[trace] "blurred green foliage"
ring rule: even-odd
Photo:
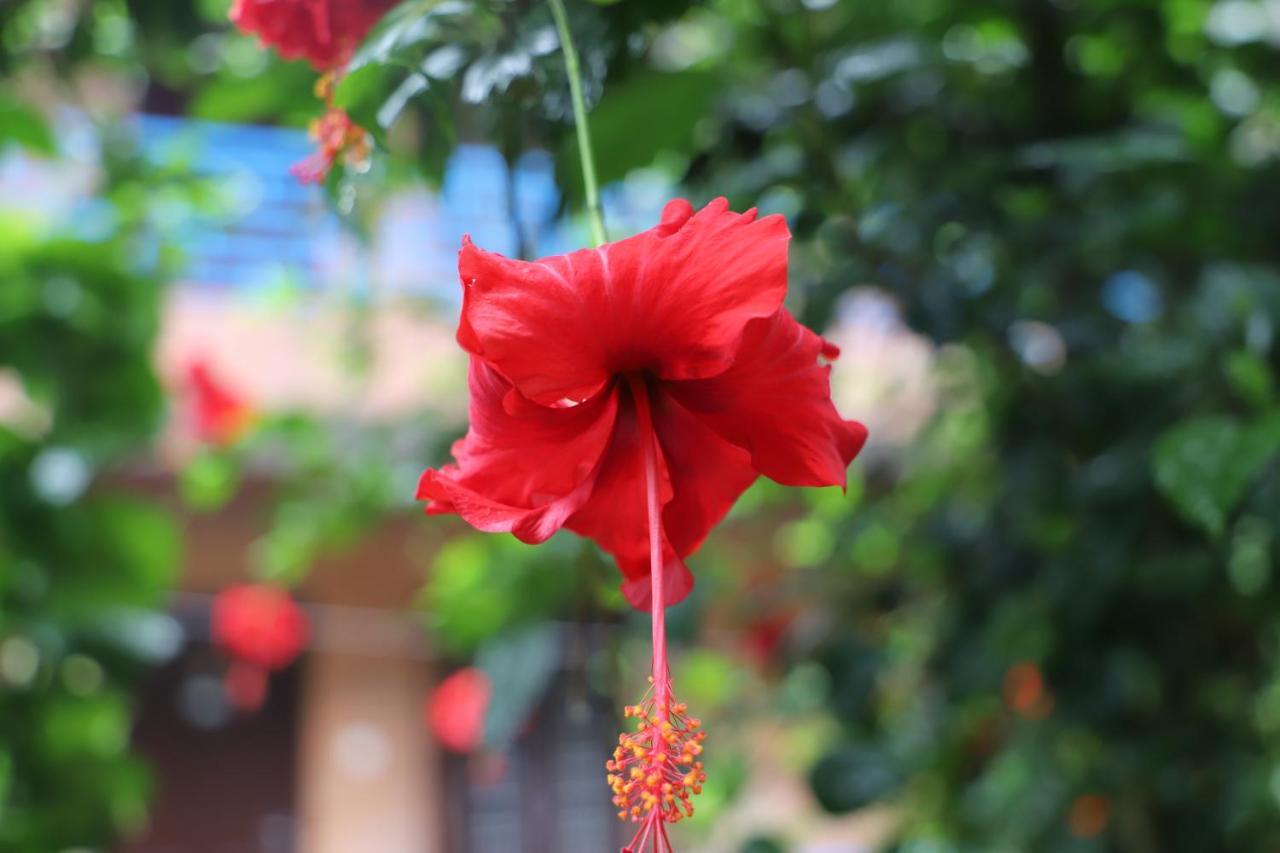
[[[90,241],[43,233],[24,220],[0,218],[0,374],[24,399],[0,425],[0,850],[28,853],[94,846],[144,825],[150,780],[144,768],[129,752],[133,689],[146,666],[173,654],[180,641],[178,625],[160,613],[179,566],[181,536],[168,512],[121,493],[102,481],[123,459],[142,452],[161,411],[161,398],[149,360],[157,323],[159,256],[137,251],[145,235],[121,204],[118,232]],[[106,186],[103,203],[129,191],[127,181]],[[48,131],[26,136],[41,150]]]
[[[793,228],[792,306],[815,329],[827,328],[851,288],[872,285],[893,298],[911,327],[932,341],[937,413],[905,449],[872,445],[847,495],[756,487],[692,563],[700,586],[671,616],[673,633],[702,645],[678,663],[683,689],[729,720],[745,701],[784,716],[820,804],[835,813],[887,801],[899,818],[891,845],[899,851],[1266,851],[1280,848],[1280,605],[1276,569],[1280,498],[1276,331],[1280,318],[1280,127],[1274,19],[1254,0],[855,3],[836,0],[573,3],[605,177],[655,165],[687,194],[785,214]],[[53,740],[8,743],[0,774],[7,807],[0,838],[32,849],[110,834],[139,815],[140,779],[117,747],[135,649],[110,651],[124,615],[152,604],[172,557],[157,513],[85,490],[62,502],[36,493],[31,471],[95,470],[143,436],[157,401],[142,355],[154,323],[154,289],[123,231],[104,245],[20,235],[0,241],[5,278],[33,284],[0,289],[0,365],[14,367],[53,425],[37,435],[2,434],[0,547],[5,583],[0,674],[29,673],[27,687],[0,696],[4,732],[46,731]],[[434,182],[457,140],[491,140],[511,162],[535,146],[555,152],[570,206],[579,185],[565,86],[542,4],[407,0],[358,51],[337,98],[373,131],[383,150],[367,175],[334,174],[335,199],[348,182],[375,196],[398,180]],[[104,2],[77,18],[48,17],[49,3],[0,4],[4,71],[35,61],[64,74],[77,58],[147,73],[147,101],[218,119],[300,122],[317,111],[306,66],[279,62],[217,24],[225,3]],[[507,668],[546,618],[608,619],[621,610],[600,557],[564,536],[536,550],[496,537],[457,537],[440,552],[421,598],[427,621],[451,652]],[[281,421],[255,439],[296,452],[258,569],[294,581],[321,551],[350,541],[393,509],[396,468],[376,437],[359,451],[316,425]],[[216,508],[237,486],[242,457],[212,453],[187,470],[183,485],[193,503]],[[0,90],[0,143],[49,152],[52,140],[29,105]],[[744,760],[727,744],[710,749],[715,779],[732,795]],[[745,850],[786,849],[784,836],[751,839]],[[87,599],[52,572],[76,572]],[[37,796],[54,779],[59,797]]]
[[[472,654],[486,641],[507,630],[516,629],[566,613],[584,584],[582,576],[592,561],[583,548],[568,535],[561,534],[539,547],[526,545],[513,538],[460,536],[444,544],[433,560],[430,575],[422,591],[420,602],[432,631],[448,651],[457,654]]]
[[[792,286],[806,321],[822,329],[850,285],[873,284],[895,296],[912,326],[942,345],[940,414],[900,459],[869,457],[867,499],[856,513],[808,516],[780,529],[779,555],[802,570],[809,610],[827,614],[828,635],[789,647],[796,664],[815,655],[831,675],[830,705],[845,734],[811,774],[820,802],[838,812],[889,799],[901,809],[896,849],[916,851],[1067,850],[1273,850],[1280,842],[1280,744],[1273,705],[1280,682],[1274,535],[1280,520],[1274,331],[1280,320],[1280,246],[1274,231],[1280,187],[1274,34],[1251,2],[806,4],[779,2],[713,4],[688,17],[686,27],[735,34],[712,62],[727,90],[700,146],[688,153],[687,184],[789,214],[795,234]]]
[[[608,170],[662,161],[690,191],[785,213],[793,225],[793,301],[809,324],[823,329],[850,286],[875,285],[895,297],[910,325],[938,343],[939,413],[903,455],[869,456],[865,501],[811,503],[770,490],[746,514],[776,531],[768,545],[789,571],[753,581],[827,627],[820,635],[791,633],[782,648],[797,667],[816,657],[829,676],[828,704],[844,733],[811,772],[817,800],[835,812],[891,800],[901,814],[896,846],[903,850],[1268,850],[1280,843],[1280,748],[1272,706],[1278,678],[1274,533],[1280,520],[1273,342],[1280,306],[1275,229],[1280,172],[1273,38],[1257,4],[1228,2],[865,4],[765,0],[698,4],[668,30],[636,27],[631,44],[652,63],[604,61],[600,159]],[[704,587],[675,625],[705,621],[744,585],[730,536],[757,537],[741,523],[716,536],[696,562]],[[560,171],[574,186],[571,143]],[[690,679],[715,694],[718,675]]]

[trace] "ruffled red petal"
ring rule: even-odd
[[[646,609],[651,598],[648,530],[642,448],[634,402],[629,395],[622,395],[614,434],[600,465],[591,496],[566,523],[567,528],[593,540],[614,558],[624,576],[622,590],[634,607]],[[666,562],[664,598],[669,605],[685,598],[694,585],[692,576],[672,547],[664,531],[664,550]],[[659,457],[659,502],[666,505],[673,497],[671,480]]]
[[[347,61],[352,51],[395,0],[235,0],[229,14],[230,20],[243,31],[258,35],[264,45],[274,48],[284,59],[306,58],[318,71],[330,70]]]
[[[829,366],[819,364],[819,356],[831,357],[839,352],[795,320],[784,308],[770,318],[753,320],[746,329],[735,362],[726,372],[712,378],[669,384],[668,392],[726,440],[748,451],[755,469],[781,484],[797,486],[845,485],[847,467],[865,443],[867,431],[861,423],[841,419],[830,398]]]
[[[529,262],[513,260],[479,249],[465,237],[459,257],[459,272],[463,287],[463,304],[457,339],[463,348],[489,362],[515,384],[524,396],[547,405],[585,400],[599,391],[613,375],[606,368],[601,332],[589,322],[590,286],[567,279],[550,261]]]
[[[663,392],[661,384],[651,385],[652,409],[659,450],[660,501],[663,506],[665,604],[670,605],[680,601],[692,590],[693,578],[682,559],[695,551],[757,475],[747,452],[725,440]],[[565,526],[592,539],[615,558],[624,576],[622,590],[630,603],[638,609],[648,609],[651,598],[648,528],[644,495],[643,453],[633,403],[628,396],[622,404],[614,437],[605,456],[591,496]]]
[[[523,541],[534,543],[546,540],[590,497],[599,464],[613,431],[618,409],[616,391],[599,395],[580,406],[558,409],[538,406],[511,392],[511,384],[478,358],[472,358],[470,375],[470,431],[452,448],[456,462],[437,470],[427,469],[420,480],[417,498],[428,500],[427,513],[457,513],[478,529],[490,532],[511,532]]]
[[[692,589],[693,578],[684,563],[759,473],[788,485],[844,485],[846,467],[865,443],[866,428],[841,418],[830,401],[829,368],[819,361],[838,357],[838,349],[800,325],[780,304],[785,291],[787,231],[781,218],[732,214],[720,199],[695,214],[686,201],[671,202],[657,227],[619,243],[528,263],[481,251],[465,239],[458,264],[465,293],[457,340],[473,355],[471,430],[455,447],[456,464],[424,474],[418,497],[429,499],[428,513],[457,512],[481,530],[510,531],[527,542],[541,541],[563,526],[591,539],[614,557],[624,576],[623,593],[639,609],[650,605],[649,534],[641,431],[632,394],[639,376],[645,377],[656,437],[665,575],[664,604],[677,603]]]
[[[663,528],[677,554],[687,556],[693,553],[729,511],[736,500],[758,477],[748,452],[724,439],[685,408],[683,404],[660,389],[653,396],[653,414],[664,465],[672,486],[673,495],[663,508]]]
[[[671,202],[657,227],[622,241],[529,263],[482,251],[465,239],[458,263],[465,296],[458,336],[461,346],[486,359],[531,399],[545,405],[588,399],[616,374],[644,371],[665,379],[706,378],[729,368],[748,321],[775,314],[785,294],[788,230],[782,217],[732,213],[720,198],[694,214],[686,201]]]

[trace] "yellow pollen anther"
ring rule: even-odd
[[[706,776],[697,757],[702,753],[705,733],[699,730],[702,721],[686,717],[687,705],[673,700],[660,702],[650,696],[639,704],[624,706],[624,717],[636,720],[635,730],[621,733],[612,760],[606,762],[606,777],[621,819],[651,827],[654,821],[673,823],[692,815],[691,794],[699,793]]]

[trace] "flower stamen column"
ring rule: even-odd
[[[652,636],[652,678],[654,686],[654,699],[660,708],[666,708],[670,699],[670,676],[666,652],[664,583],[661,526],[657,479],[657,439],[654,427],[648,392],[644,379],[633,375],[628,380],[635,404],[644,461],[646,510],[648,526],[650,561]]]
[[[644,465],[645,495],[649,536],[653,657],[649,691],[639,704],[624,708],[624,717],[636,719],[636,731],[622,733],[612,759],[605,765],[620,819],[640,824],[623,853],[640,853],[648,843],[652,853],[673,853],[665,825],[693,815],[691,796],[700,792],[706,776],[700,757],[705,737],[699,719],[687,717],[687,707],[673,699],[665,631],[664,561],[657,468],[657,442],[648,390],[644,378],[630,375],[627,382],[634,402]]]

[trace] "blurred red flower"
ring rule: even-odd
[[[491,697],[491,683],[483,671],[475,668],[463,668],[451,674],[441,681],[429,698],[426,709],[428,728],[442,745],[454,752],[470,753],[482,742],[485,719]]]
[[[839,416],[830,399],[828,369],[818,357],[834,358],[839,351],[798,323],[782,305],[787,283],[788,229],[782,217],[732,213],[721,198],[696,213],[683,199],[669,202],[657,227],[628,239],[534,262],[515,261],[477,248],[464,238],[459,265],[464,297],[457,339],[470,354],[470,431],[452,448],[456,463],[423,473],[417,493],[429,513],[457,513],[479,530],[511,532],[526,543],[542,542],[563,526],[595,541],[615,558],[625,578],[622,591],[638,609],[650,606],[650,568],[643,431],[656,432],[665,604],[685,598],[694,581],[681,559],[694,551],[760,473],[785,485],[844,485],[846,467],[865,443],[866,428]]]
[[[285,59],[305,58],[319,71],[329,70],[345,63],[356,46],[395,0],[234,0],[229,17],[237,27],[248,33],[257,35],[266,46],[273,48]]]
[[[310,128],[310,137],[317,142],[317,150],[305,159],[291,167],[290,172],[303,183],[322,183],[335,163],[340,159],[353,164],[366,160],[369,154],[368,134],[364,129],[352,122],[346,111],[331,106],[321,117],[313,121]]]
[[[212,634],[215,643],[237,660],[268,670],[283,669],[296,659],[308,641],[309,629],[306,615],[286,590],[274,586],[259,584],[238,584],[223,590],[215,597],[212,609]]]
[[[1077,797],[1073,802],[1068,815],[1068,824],[1071,834],[1078,838],[1089,839],[1097,837],[1105,831],[1110,821],[1111,813],[1111,802],[1105,797],[1094,792]]]
[[[259,666],[242,661],[232,661],[223,677],[223,689],[231,706],[243,712],[251,712],[259,710],[265,703],[268,692],[268,671]]]
[[[772,663],[777,655],[788,630],[795,618],[795,613],[790,610],[764,615],[748,622],[743,633],[742,646],[746,655],[758,665],[766,666]]]
[[[310,135],[318,144],[317,151],[291,168],[291,172],[303,183],[322,183],[339,158],[349,164],[361,164],[367,159],[369,151],[368,134],[333,103],[334,86],[355,47],[396,0],[235,0],[229,13],[233,23],[244,32],[258,35],[264,45],[273,48],[286,59],[306,58],[322,74],[315,91],[326,107],[323,115],[311,123]]]
[[[220,446],[230,444],[237,440],[253,421],[253,410],[242,398],[216,378],[206,362],[198,360],[188,365],[186,381],[192,430],[200,441]]]
[[[1007,670],[1003,680],[1003,693],[1006,704],[1018,714],[1029,719],[1042,719],[1052,711],[1053,703],[1052,695],[1048,692],[1042,672],[1034,663],[1022,662],[1014,665]]]

